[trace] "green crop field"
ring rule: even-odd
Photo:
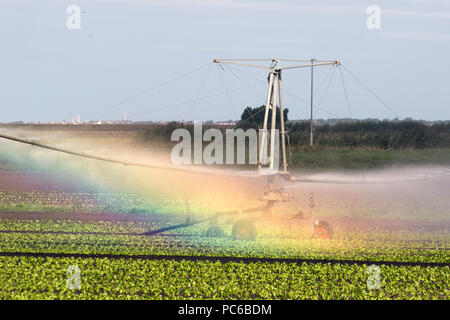
[[[388,233],[379,231],[346,233],[333,240],[310,239],[302,228],[292,229],[288,233],[271,228],[264,228],[256,241],[240,241],[229,238],[209,238],[204,235],[204,227],[198,226],[174,233],[152,237],[141,236],[140,233],[159,226],[157,222],[60,221],[52,220],[13,220],[0,221],[0,299],[245,299],[450,299],[450,259],[448,233],[419,234],[403,233]],[[66,283],[72,274],[68,270],[69,266],[77,266],[80,271],[80,288],[70,289]],[[378,276],[379,284],[375,289],[367,286],[374,278]],[[380,268],[373,270],[374,264]]]
[[[448,272],[450,267],[397,267],[381,266],[380,271],[382,278],[379,289],[367,290],[368,269],[366,266],[334,264],[251,263],[225,263],[205,261],[155,261],[122,259],[114,260],[98,258],[34,258],[0,257],[2,270],[0,278],[2,286],[0,294],[1,299],[175,299],[407,299],[450,299]],[[66,287],[67,274],[65,269],[71,265],[77,265],[81,270],[81,288],[73,290]]]

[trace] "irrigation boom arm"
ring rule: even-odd
[[[151,169],[171,171],[188,173],[204,175],[226,175],[223,173],[214,171],[210,171],[198,170],[191,168],[176,166],[163,165],[128,161],[105,157],[79,152],[57,147],[52,146],[35,141],[0,133],[0,139],[4,139],[13,141],[34,146],[45,149],[80,157],[106,162],[119,164],[127,166],[131,166]]]
[[[208,170],[196,170],[192,168],[158,165],[159,164],[142,163],[125,161],[112,158],[103,157],[76,151],[55,147],[38,142],[2,133],[0,133],[0,139],[5,139],[46,149],[75,156],[101,161],[119,164],[127,166],[131,166],[159,170],[164,170],[180,172],[203,175],[232,176],[251,178],[257,178],[258,174],[252,175],[243,175],[231,172]],[[330,180],[305,177],[298,177],[290,176],[290,182],[314,183],[337,184],[366,184],[370,183],[372,184],[375,182],[369,182],[363,181],[363,182],[343,180],[334,179]],[[438,177],[450,175],[450,168],[444,168],[446,169],[435,175],[429,175],[397,180],[394,182],[401,182],[432,179]],[[384,183],[382,181],[377,183]]]
[[[300,68],[312,67],[316,66],[333,65],[337,65],[341,64],[337,61],[333,61],[331,62],[322,62],[312,63],[305,65],[290,66],[279,68],[279,70],[295,69]]]
[[[272,59],[241,59],[243,60],[235,59],[214,59],[212,62],[222,64],[229,64],[256,68],[270,70],[277,70],[281,71],[282,70],[302,68],[318,66],[331,65],[338,65],[341,63],[338,61],[321,61],[315,60],[314,64],[307,60],[294,60]],[[275,67],[282,61],[295,62],[309,62],[311,63],[305,64],[288,66],[284,67]],[[243,63],[248,61],[271,61],[273,66],[265,66],[255,64]]]

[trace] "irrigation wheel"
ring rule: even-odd
[[[333,229],[330,223],[329,223],[325,221],[315,221],[313,226],[314,230],[313,234],[313,238],[320,239],[332,239],[333,235]]]
[[[255,240],[257,235],[256,227],[254,223],[248,220],[240,220],[235,223],[234,224],[232,228],[232,235],[234,239],[241,240]]]
[[[218,226],[210,226],[206,232],[206,237],[216,238],[223,237],[224,237],[225,233],[224,233],[223,229]]]

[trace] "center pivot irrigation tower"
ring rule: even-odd
[[[214,59],[213,63],[225,64],[229,64],[269,70],[268,81],[268,86],[267,97],[265,107],[265,113],[258,160],[258,170],[261,170],[263,157],[266,143],[268,142],[267,133],[269,110],[272,110],[271,119],[270,152],[270,158],[269,169],[273,170],[275,158],[275,143],[277,103],[277,98],[280,111],[280,122],[282,154],[282,174],[288,174],[287,167],[284,118],[282,98],[282,79],[281,74],[282,70],[305,68],[311,68],[311,131],[310,143],[312,147],[313,96],[313,67],[317,66],[332,65],[339,65],[339,61],[324,61],[312,59],[308,60],[272,59]],[[270,62],[270,67],[253,63],[265,63]],[[281,62],[293,63],[290,65],[281,67]]]

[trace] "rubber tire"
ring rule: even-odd
[[[333,237],[333,229],[330,223],[329,223],[325,221],[318,221],[318,223],[315,223],[313,227],[314,227],[314,229],[313,238],[318,239],[332,239]]]
[[[218,226],[210,226],[206,232],[206,237],[214,238],[218,238],[226,236],[223,230],[223,229]]]
[[[243,240],[248,241],[255,240],[257,235],[256,227],[254,223],[248,220],[240,220],[235,223],[234,224],[232,228],[232,235],[235,240]]]

